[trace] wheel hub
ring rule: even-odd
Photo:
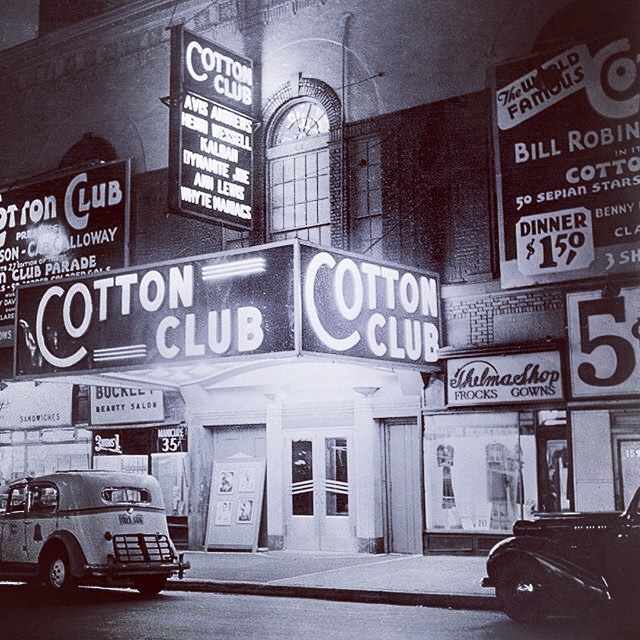
[[[56,559],[51,565],[49,574],[51,584],[56,588],[61,588],[64,584],[66,575],[64,562],[60,559]]]

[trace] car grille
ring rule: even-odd
[[[174,556],[169,539],[166,535],[150,534],[124,534],[113,536],[114,555],[117,561],[123,563],[139,563],[162,562],[170,562],[174,560]]]

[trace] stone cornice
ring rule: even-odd
[[[135,0],[119,8],[55,31],[0,52],[0,71],[4,78],[17,78],[20,88],[32,87],[58,80],[66,76],[79,74],[106,64],[125,65],[127,60],[169,42],[168,26],[184,23],[187,28],[196,32],[209,31],[208,36],[214,38],[230,31],[243,31],[288,17],[307,7],[323,4],[328,0],[285,0],[264,2],[267,6],[243,15],[237,0]]]

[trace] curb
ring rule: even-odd
[[[197,580],[169,580],[164,590],[236,594],[278,597],[319,599],[336,601],[399,605],[457,609],[482,610],[499,610],[496,597],[486,595],[430,593],[388,591],[376,591],[364,589],[353,589],[299,586],[295,585],[275,585],[262,583]]]

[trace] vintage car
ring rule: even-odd
[[[60,472],[14,482],[9,488],[5,513],[0,514],[0,579],[26,581],[40,585],[52,593],[68,593],[79,584],[134,587],[142,594],[155,595],[163,589],[169,577],[176,574],[181,578],[189,566],[182,554],[178,555],[169,536],[161,489],[156,479],[151,476],[131,473],[83,470]]]
[[[515,523],[512,536],[494,546],[487,559],[487,575],[482,582],[483,586],[494,587],[502,611],[518,622],[533,623],[555,612],[578,611],[580,606],[598,610],[598,603],[632,605],[635,611],[640,593],[640,488],[624,512],[551,514],[538,516],[532,520],[521,520]]]

